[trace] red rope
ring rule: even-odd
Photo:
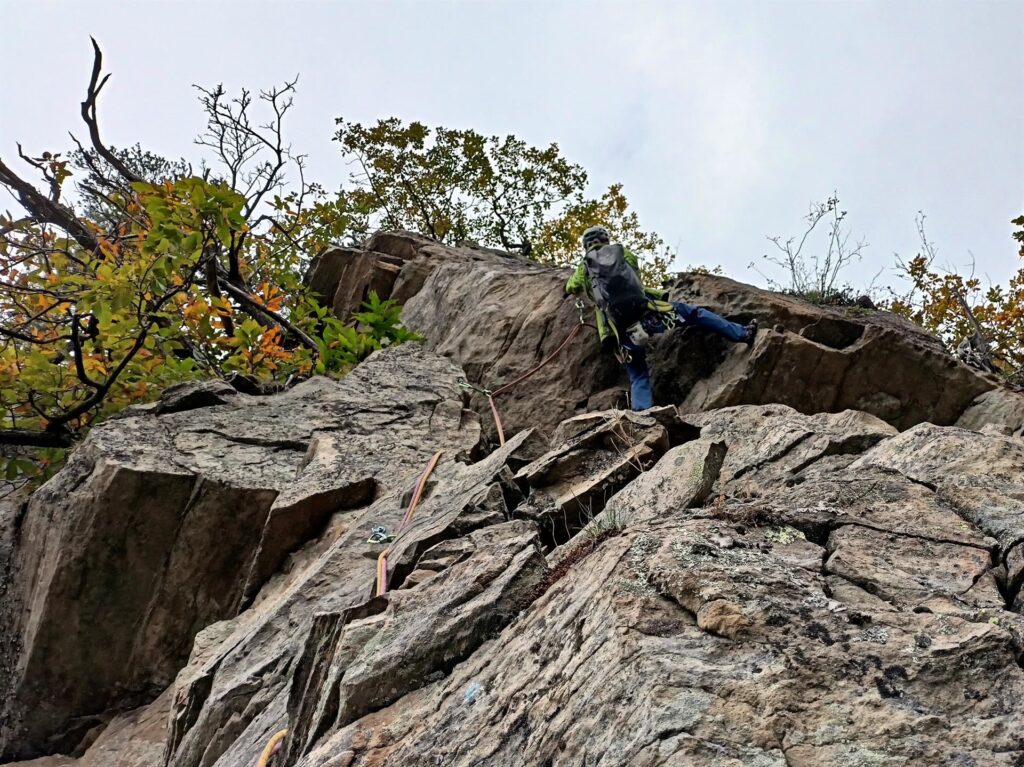
[[[511,389],[532,376],[552,361],[569,343],[586,324],[582,323],[576,325],[573,329],[558,347],[538,364],[517,378],[493,391],[488,396],[488,400],[496,425],[500,445],[505,446],[505,438],[502,424],[498,410],[494,401],[495,397]]]

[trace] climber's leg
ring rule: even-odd
[[[734,342],[745,342],[750,340],[751,331],[745,326],[732,322],[708,310],[679,302],[673,302],[676,313],[683,325],[689,325],[708,330],[724,337]]]
[[[626,369],[629,377],[631,392],[631,408],[635,411],[647,410],[653,406],[653,401],[650,378],[650,374],[646,359],[646,353],[643,348],[629,344],[623,347],[629,352],[630,360],[626,364]]]

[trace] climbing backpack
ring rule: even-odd
[[[619,244],[608,244],[599,248],[593,249],[585,255],[586,266],[594,298],[598,306],[617,329],[625,330],[642,319],[649,308],[650,300],[636,271],[626,260],[624,247]]]

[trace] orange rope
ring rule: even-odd
[[[504,446],[506,441],[500,416],[493,398],[493,393],[488,396],[488,402],[491,409],[496,427],[500,445]]]
[[[568,344],[585,325],[581,323],[576,325],[573,329],[558,347],[542,361],[528,371],[509,383],[502,386],[492,392],[492,397],[496,396],[510,389],[529,378],[553,360]]]
[[[409,524],[416,509],[420,501],[429,477],[439,461],[443,451],[438,451],[433,455],[418,481],[411,501],[406,513],[403,517],[399,531]]]
[[[558,347],[538,364],[517,378],[488,394],[488,401],[494,418],[500,445],[505,446],[504,432],[498,409],[494,401],[495,397],[511,389],[529,378],[548,364],[561,352],[586,324],[582,323],[576,325],[573,329]]]
[[[429,478],[443,454],[443,450],[435,453],[429,461],[427,466],[421,474],[416,484],[412,498],[398,529],[399,533],[411,522],[413,515],[421,500]],[[380,596],[386,593],[388,588],[387,577],[387,556],[390,552],[390,547],[381,552],[378,557],[376,577],[376,595]]]
[[[377,561],[376,580],[376,596],[380,596],[387,592],[387,555],[390,549],[385,549],[380,554]]]
[[[270,759],[277,751],[281,743],[288,733],[288,729],[282,729],[273,735],[268,742],[262,752],[257,762],[257,767],[266,767]]]

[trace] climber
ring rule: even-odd
[[[596,305],[596,323],[600,341],[616,341],[618,358],[625,363],[630,382],[632,410],[646,410],[653,406],[650,377],[645,348],[651,334],[661,333],[677,325],[698,327],[718,334],[734,342],[753,343],[757,329],[756,319],[744,326],[727,320],[708,310],[683,303],[666,301],[667,291],[643,287],[640,277],[637,258],[620,244],[611,244],[609,231],[601,226],[592,226],[583,233],[582,240],[584,255],[565,287],[566,293],[586,293]]]

